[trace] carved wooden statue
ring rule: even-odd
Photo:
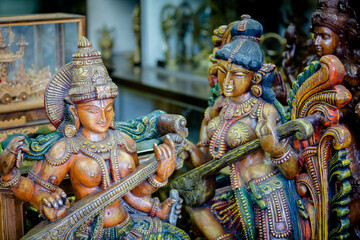
[[[339,85],[344,75],[344,69],[339,59],[334,56],[326,56],[319,62],[314,63],[299,77],[290,95],[290,107],[287,111],[274,97],[275,95],[271,88],[274,77],[274,66],[263,64],[263,55],[258,43],[262,30],[262,25],[245,14],[242,20],[231,24],[226,28],[221,27],[214,32],[213,43],[215,43],[214,54],[210,58],[213,62],[208,73],[214,100],[206,111],[200,134],[200,142],[195,146],[190,143],[187,147],[195,168],[174,180],[172,186],[179,190],[187,205],[195,206],[187,209],[193,221],[207,239],[326,239],[346,236],[347,208],[349,191],[348,186],[349,171],[345,148],[349,146],[351,139],[348,130],[344,127],[336,125],[339,120],[339,109],[345,106],[351,99],[351,95],[345,87]],[[230,186],[215,190],[215,173],[225,166],[230,166]],[[217,84],[221,88],[217,95]],[[291,138],[295,132],[297,139]]]
[[[161,204],[157,198],[151,198],[151,194],[166,183],[176,166],[176,152],[174,142],[167,136],[163,145],[153,147],[157,161],[139,168],[135,142],[127,135],[115,129],[113,102],[118,93],[117,87],[111,80],[101,59],[101,53],[93,49],[88,40],[84,37],[79,41],[77,51],[73,56],[73,62],[66,65],[51,79],[47,88],[45,99],[47,113],[50,120],[64,136],[52,144],[51,148],[45,156],[45,160],[37,162],[27,178],[21,176],[18,168],[21,164],[22,153],[29,150],[23,142],[25,137],[16,137],[11,140],[1,154],[1,186],[10,188],[18,198],[29,202],[51,221],[57,221],[43,234],[38,236],[38,229],[29,233],[29,239],[50,238],[62,239],[66,238],[85,239],[93,238],[112,239],[156,239],[160,238],[177,239],[188,239],[187,235],[181,230],[166,222],[171,214],[179,215],[181,204],[175,198],[169,198]],[[80,205],[75,203],[68,214],[63,218],[70,206],[65,193],[58,185],[68,173],[78,202],[84,198]],[[69,232],[65,228],[78,226]],[[138,214],[129,214],[130,209]],[[165,119],[164,124],[168,124]]]
[[[359,33],[360,27],[356,17],[355,11],[349,5],[348,1],[332,0],[318,0],[318,5],[316,11],[312,14],[311,23],[311,30],[314,34],[313,42],[313,47],[314,55],[309,51],[309,56],[305,59],[304,64],[308,65],[310,61],[317,60],[326,55],[331,54],[336,55],[340,60],[344,66],[344,81],[341,83],[352,93],[352,98],[348,105],[341,109],[342,114],[340,122],[345,124],[350,130],[352,134],[352,143],[350,148],[348,157],[351,161],[350,168],[352,174],[350,182],[351,182],[353,195],[352,200],[350,219],[354,225],[360,221],[360,214],[356,214],[357,210],[360,206],[360,200],[359,196],[360,190],[359,186],[360,180],[360,163],[356,156],[359,154],[359,149],[360,133],[359,129],[360,119],[360,90],[359,86],[360,82],[359,72],[360,68],[359,53]],[[294,47],[287,52],[294,52]],[[291,65],[291,61],[287,60],[288,65]],[[291,72],[296,72],[293,68]]]
[[[296,200],[292,198],[295,188],[285,179],[293,179],[299,171],[297,160],[291,146],[287,142],[281,143],[276,139],[275,129],[281,119],[273,104],[274,94],[271,89],[274,65],[263,65],[263,54],[258,42],[262,32],[262,24],[244,15],[242,20],[233,24],[230,31],[232,40],[223,46],[215,52],[217,79],[219,83],[222,95],[206,111],[201,133],[200,150],[211,155],[212,159],[221,159],[227,151],[249,142],[259,137],[262,150],[257,151],[230,165],[230,175],[232,186],[218,192],[209,204],[209,208],[197,208],[192,210],[190,214],[198,226],[202,226],[201,220],[205,217],[213,224],[211,228],[204,226],[202,230],[208,239],[232,239],[241,232],[249,239],[273,235],[277,238],[299,238],[295,226],[299,223],[297,217],[291,218]],[[271,219],[278,217],[279,221],[273,221],[271,226],[262,226],[253,221],[262,216]],[[265,191],[261,190],[276,182],[277,186]],[[223,226],[233,230],[229,233],[224,230]],[[271,155],[271,159],[265,156],[267,152]],[[271,204],[272,208],[265,208]],[[258,204],[253,205],[253,201]],[[273,164],[269,164],[272,160]]]

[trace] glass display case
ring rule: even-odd
[[[44,109],[44,93],[47,83],[51,77],[62,66],[66,63],[72,61],[72,54],[76,49],[76,44],[79,38],[85,34],[85,16],[61,13],[43,14],[6,17],[0,17],[0,127],[1,133],[0,140],[11,131],[16,133],[25,131],[26,134],[36,133],[40,125],[49,124]]]

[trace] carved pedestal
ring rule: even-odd
[[[23,202],[15,197],[12,192],[7,189],[0,188],[0,239],[7,240],[11,240],[20,239],[24,234],[24,219],[23,206]]]

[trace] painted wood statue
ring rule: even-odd
[[[359,72],[360,68],[359,47],[359,33],[360,27],[354,9],[349,5],[349,1],[329,0],[318,0],[317,10],[312,14],[311,21],[311,31],[314,35],[312,42],[313,52],[309,52],[304,61],[304,65],[308,65],[311,61],[318,60],[323,56],[330,54],[336,55],[340,60],[344,66],[345,71],[344,75],[344,79],[342,83],[352,93],[352,98],[348,105],[341,109],[342,114],[340,122],[346,125],[352,133],[352,143],[350,148],[348,157],[351,161],[350,168],[352,173],[350,182],[352,186],[352,202],[351,207],[350,220],[355,227],[360,221],[360,214],[355,213],[360,206],[360,167],[360,163],[358,159],[360,135],[359,127],[360,119],[360,78]],[[287,64],[293,74],[297,71],[293,68],[298,66],[294,66],[293,61],[287,60]],[[287,55],[291,55],[295,50],[295,45],[287,51]],[[295,78],[290,73],[288,78]]]
[[[194,169],[177,178],[172,182],[172,186],[179,190],[186,203],[188,212],[193,222],[207,239],[324,239],[347,236],[345,224],[348,220],[348,188],[349,166],[346,156],[351,139],[348,129],[338,125],[340,109],[350,101],[351,95],[347,89],[340,85],[344,75],[344,68],[338,58],[332,55],[323,57],[319,62],[312,63],[298,78],[290,95],[290,107],[286,110],[275,98],[275,93],[271,90],[275,66],[263,63],[263,54],[258,42],[263,30],[261,24],[247,15],[243,15],[241,20],[218,28],[212,39],[215,46],[211,60],[213,64],[209,67],[208,76],[213,94],[205,114],[200,133],[200,142],[196,145],[189,143],[187,147]],[[215,190],[215,174],[226,165],[230,167],[230,186]]]
[[[81,239],[189,239],[185,232],[166,222],[172,216],[180,214],[181,202],[174,198],[169,198],[161,204],[158,198],[151,198],[151,194],[159,188],[165,186],[176,165],[176,146],[169,136],[165,137],[165,143],[158,146],[154,145],[156,160],[145,167],[139,167],[135,141],[124,133],[115,129],[113,102],[118,93],[116,85],[112,82],[102,61],[100,52],[95,50],[86,38],[82,37],[78,44],[78,48],[73,57],[73,62],[66,65],[52,78],[47,87],[45,98],[45,103],[48,116],[51,122],[64,137],[57,140],[50,146],[44,160],[37,162],[26,178],[21,176],[19,170],[22,154],[30,149],[23,143],[24,137],[13,137],[1,153],[1,186],[10,188],[17,197],[32,204],[45,217],[55,224],[48,227],[43,235],[38,235],[37,229],[29,233],[27,239],[66,239],[70,238]],[[68,173],[78,202],[71,207],[64,191],[58,187]],[[176,127],[165,119],[162,123],[171,129]],[[70,232],[64,228],[73,228]],[[131,210],[137,214],[130,214]]]

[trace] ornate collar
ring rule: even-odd
[[[250,97],[249,99],[244,102],[240,103],[233,102],[230,98],[225,98],[224,106],[222,110],[225,119],[229,119],[233,118],[244,117],[248,115],[254,110],[254,106],[258,103],[259,99],[255,97]]]
[[[111,151],[111,149],[115,147],[116,142],[112,135],[108,132],[106,132],[106,136],[104,140],[97,142],[93,142],[86,139],[85,137],[80,134],[76,137],[76,139],[81,149],[85,149],[89,151],[89,152],[98,153],[105,153]]]

